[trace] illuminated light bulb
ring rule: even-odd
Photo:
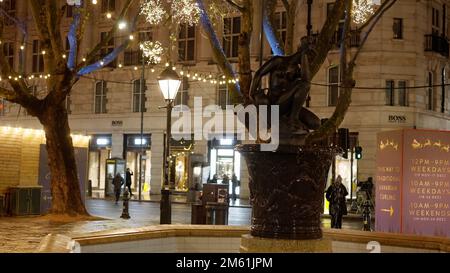
[[[187,78],[190,78],[190,73],[187,73]]]
[[[107,18],[110,19],[111,19],[112,15],[109,11],[106,15]]]
[[[17,77],[20,79],[23,77],[20,75]]]
[[[103,66],[104,64],[103,60],[102,62],[101,60],[100,65]]]
[[[43,78],[43,75],[39,75],[39,78]]]
[[[226,76],[224,75],[223,74],[222,79],[226,79]]]
[[[208,80],[204,79],[203,78],[203,82],[206,82]]]
[[[64,53],[62,56],[63,59],[66,59],[66,55]]]
[[[46,51],[44,49],[42,52],[42,55],[45,55],[46,53]]]
[[[176,68],[175,65],[174,67],[173,65],[172,70],[174,70],[175,72]]]
[[[198,77],[198,74],[196,72],[194,76],[197,77]]]
[[[166,63],[165,66],[168,67],[169,65],[169,63]]]
[[[86,58],[83,58],[82,61],[85,62],[86,62]]]
[[[135,36],[131,35],[129,37],[130,40],[133,40],[135,38],[133,37]]]
[[[195,80],[196,80],[196,76],[193,76],[192,79]]]
[[[153,74],[155,71],[155,69],[152,68],[151,71]]]
[[[181,71],[180,74],[182,77],[184,75],[184,71]]]
[[[121,68],[122,68],[122,64],[119,64],[118,67]]]
[[[127,24],[126,22],[122,21],[120,23],[119,21],[118,27],[121,31],[122,30],[126,28]]]
[[[19,79],[16,77],[13,79],[16,81]]]
[[[21,45],[20,48],[20,50],[24,50],[25,46],[23,45]]]
[[[96,5],[97,4],[97,0],[92,0],[92,4]]]
[[[238,82],[239,82],[239,78],[236,78],[235,81]]]
[[[12,76],[8,76],[9,79],[12,79]]]
[[[134,70],[138,70],[138,69],[135,65]]]
[[[210,73],[209,78],[212,78],[212,75]]]

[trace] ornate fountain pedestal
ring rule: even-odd
[[[276,152],[270,152],[260,151],[260,145],[241,145],[236,147],[246,160],[249,176],[250,197],[253,210],[251,229],[251,234],[242,238],[241,250],[245,252],[294,252],[301,251],[326,252],[331,251],[331,243],[326,240],[322,239],[322,234],[320,217],[323,210],[323,199],[328,172],[333,158],[334,150],[328,147],[308,147],[289,145],[280,145]]]
[[[332,241],[328,239],[324,239],[300,240],[278,239],[266,238],[260,237],[256,237],[249,234],[241,236],[241,241],[240,252],[243,253],[328,253],[332,252]]]

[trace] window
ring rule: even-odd
[[[101,59],[105,57],[109,54],[114,50],[114,38],[113,38],[108,42],[101,48],[100,53],[99,59]],[[106,32],[101,32],[101,41],[105,41],[107,39],[108,33]],[[116,65],[116,59],[115,59],[106,66],[110,67],[115,67]]]
[[[427,92],[427,110],[434,110],[434,88],[433,83],[434,79],[433,74],[432,72],[428,72],[427,81],[428,85]]]
[[[339,96],[339,82],[340,84],[339,66],[334,66],[330,68],[329,67],[328,74],[328,106],[336,106]]]
[[[407,82],[405,81],[399,81],[398,84],[398,105],[401,106],[408,106],[408,99]]]
[[[187,24],[181,24],[180,27],[179,35],[178,40],[178,51],[179,61],[183,62],[190,61],[194,61],[195,59],[195,41],[196,35],[195,31],[196,29],[195,25],[191,26]]]
[[[0,116],[5,116],[6,112],[7,102],[4,98],[0,98]]]
[[[16,1],[14,0],[3,0],[1,1],[0,2],[0,8],[7,12],[8,15],[12,17],[16,17]],[[15,24],[14,21],[8,18],[3,19],[5,20],[4,22],[6,26],[10,26]]]
[[[152,41],[153,39],[153,33],[149,31],[141,31],[140,30],[139,35],[138,43],[133,44],[130,49],[126,50],[124,54],[124,64],[125,66],[138,65],[142,64],[142,53],[139,47],[139,44],[146,41]]]
[[[284,12],[276,12],[275,15],[275,26],[278,36],[285,45],[286,40],[287,30],[287,15],[286,11],[282,11]]]
[[[35,73],[40,73],[44,71],[44,60],[42,52],[42,46],[40,41],[38,40],[33,40],[32,62],[32,72]]]
[[[218,104],[222,109],[226,109],[226,106],[230,104],[231,99],[230,98],[230,93],[228,89],[228,85],[226,84],[222,85],[219,85],[218,90]]]
[[[401,18],[394,18],[393,27],[394,39],[403,39],[403,19]]]
[[[188,100],[189,98],[188,93],[189,85],[189,81],[187,77],[183,77],[182,82],[181,88],[177,94],[174,104],[175,105],[188,105]]]
[[[143,86],[141,86],[141,80],[139,79],[134,81],[133,82],[133,112],[137,112],[141,113],[141,108],[143,112],[146,112],[145,101],[146,103],[146,95],[145,95],[147,87],[146,88],[146,83],[145,79],[143,82]]]
[[[95,108],[94,110],[95,114],[106,113],[107,113],[106,109],[107,97],[106,99],[107,89],[107,85],[105,81],[100,81],[96,83],[95,90]]]
[[[223,44],[223,48],[225,53],[228,58],[237,58],[238,56],[238,43],[239,35],[241,31],[241,18],[239,17],[233,17],[229,18],[224,18],[224,27]]]
[[[3,48],[3,52],[5,57],[8,62],[11,69],[14,69],[14,43],[10,42],[6,42],[8,43],[4,43]]]
[[[432,10],[432,34],[435,35],[439,35],[440,29],[440,19],[439,10],[433,7]]]
[[[102,0],[102,4],[101,11],[102,13],[113,12],[115,11],[115,0]]]
[[[386,105],[390,106],[394,106],[395,104],[395,95],[394,90],[395,84],[393,80],[387,80],[386,83]]]

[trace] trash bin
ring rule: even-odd
[[[205,206],[200,203],[193,203],[191,207],[191,224],[196,224],[200,225],[202,224],[206,224],[206,215]]]
[[[227,225],[228,223],[228,209],[229,207],[227,203],[208,202],[206,206],[206,224],[213,225]]]

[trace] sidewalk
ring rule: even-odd
[[[236,207],[251,208],[250,201],[245,199],[240,199],[238,198],[235,200],[230,199],[230,207]],[[189,204],[192,202],[187,202],[187,194],[171,194],[171,200],[173,204]],[[161,199],[161,195],[157,195],[141,194],[141,202],[150,202],[159,203]],[[113,199],[113,197],[106,197],[105,199],[104,191],[93,191],[92,196],[86,198],[93,199],[103,199],[101,200],[108,199]],[[131,197],[130,201],[135,201],[139,202],[139,198],[137,192]]]

